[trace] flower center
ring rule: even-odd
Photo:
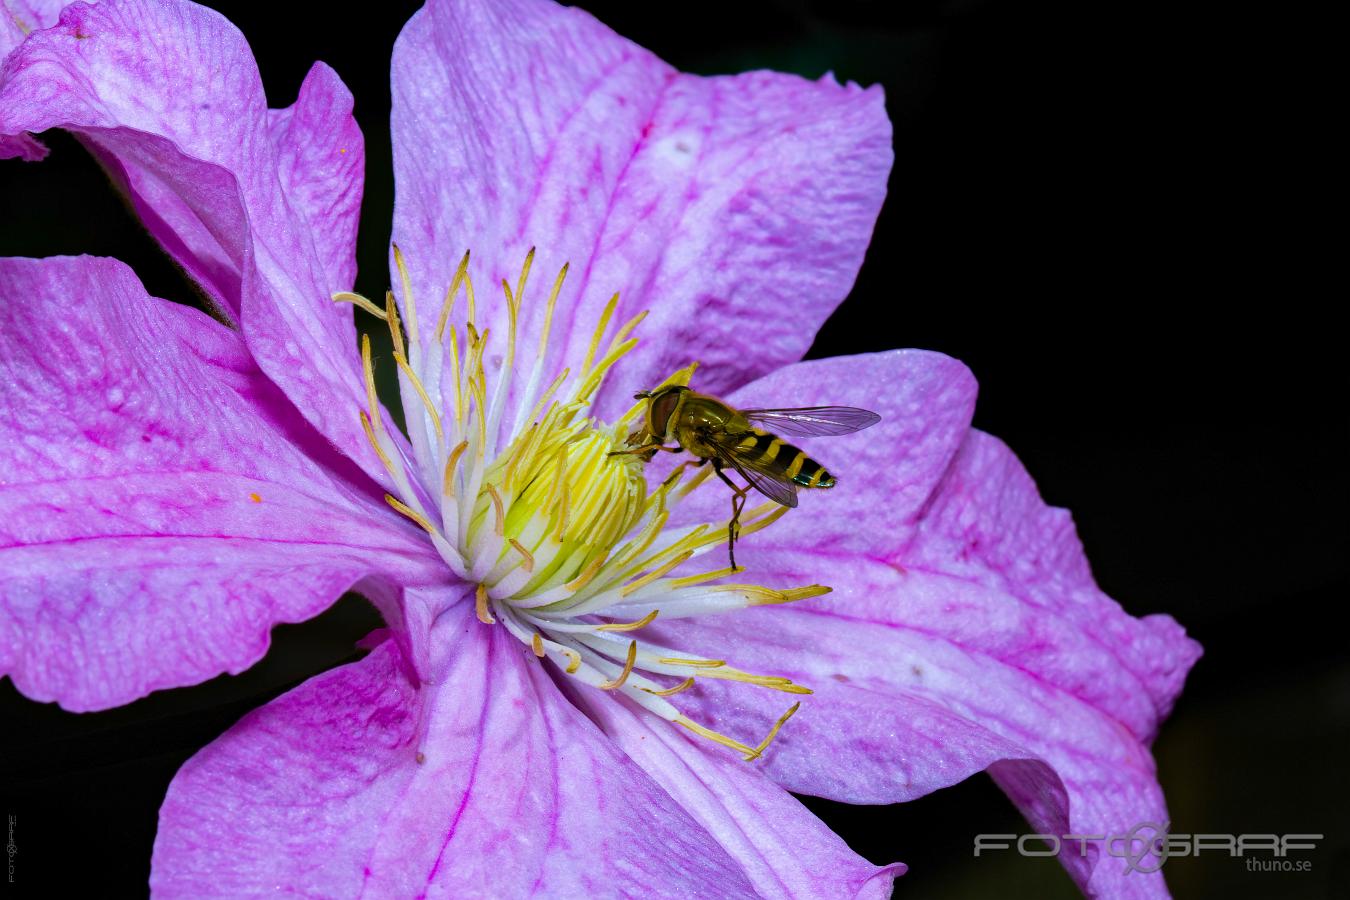
[[[793,694],[812,693],[788,678],[746,673],[719,659],[695,658],[636,635],[656,620],[712,614],[755,605],[788,603],[829,592],[818,584],[787,590],[721,582],[743,570],[727,568],[676,576],[675,569],[727,542],[727,522],[668,528],[671,510],[709,478],[712,468],[692,461],[679,466],[653,490],[648,485],[643,460],[628,451],[627,437],[643,412],[644,400],[611,424],[588,415],[606,373],[638,343],[629,337],[646,313],[634,317],[604,341],[619,298],[616,293],[602,313],[584,359],[541,389],[553,314],[568,268],[564,265],[549,294],[536,356],[528,372],[516,372],[519,313],[535,251],[528,253],[515,289],[503,281],[508,323],[502,368],[490,386],[483,362],[490,332],[477,329],[475,296],[466,252],[447,292],[434,331],[424,336],[403,254],[395,247],[407,341],[392,291],[381,308],[358,294],[339,293],[333,299],[354,303],[389,324],[408,428],[407,441],[387,424],[376,397],[369,337],[363,336],[362,356],[368,408],[359,412],[365,432],[398,491],[385,496],[391,506],[423,528],[453,573],[475,586],[476,615],[485,625],[499,625],[565,674],[598,690],[619,692],[663,718],[740,752],[747,761],[758,758],[799,704],[793,704],[755,748],[691,721],[667,698],[694,687],[699,679],[730,680]],[[788,510],[770,501],[741,514],[741,538],[769,526]],[[462,331],[450,321],[461,289],[468,305]],[[661,386],[688,383],[695,364],[669,377]],[[512,383],[520,375],[525,384],[513,398]],[[510,406],[515,424],[501,428]]]

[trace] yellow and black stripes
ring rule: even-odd
[[[820,464],[808,456],[806,452],[770,433],[754,427],[736,446],[737,457],[745,464],[755,469],[807,488],[831,488],[837,482]]]

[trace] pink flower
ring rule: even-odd
[[[580,12],[537,0],[432,2],[405,27],[393,57],[396,307],[349,295],[363,153],[348,94],[332,70],[316,64],[291,109],[268,110],[248,46],[221,16],[190,3],[131,0],[65,9],[30,4],[24,28],[0,33],[0,153],[41,158],[32,133],[59,126],[77,134],[123,187],[146,225],[235,328],[154,298],[115,260],[0,260],[5,479],[0,485],[0,666],[28,696],[88,711],[249,666],[265,652],[271,625],[311,617],[349,587],[366,593],[388,620],[362,661],[323,674],[249,715],[180,770],[162,807],[151,885],[161,895],[304,893],[885,896],[902,865],[876,867],[855,855],[786,791],[870,804],[910,799],[987,769],[1040,833],[1114,833],[1167,818],[1147,747],[1200,650],[1169,617],[1131,618],[1095,586],[1066,512],[1047,508],[1010,450],[969,426],[976,384],[960,362],[916,350],[798,363],[815,330],[851,287],[881,202],[892,156],[881,92],[763,72],[713,79],[681,75]],[[786,517],[772,503],[747,514],[737,573],[721,571],[728,494],[702,470],[674,473],[611,453],[634,427],[631,393],[692,372],[696,386],[740,406],[850,404],[879,411],[879,427],[829,443],[829,458],[847,462],[839,489],[806,495]],[[352,302],[389,321],[409,436],[397,431],[373,394],[370,354],[357,352]],[[1164,895],[1162,875],[1131,873],[1094,848],[1062,857],[1078,885],[1099,896]]]

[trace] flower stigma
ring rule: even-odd
[[[350,291],[332,295],[335,301],[352,303],[388,323],[406,416],[407,440],[386,421],[377,397],[369,336],[363,335],[361,350],[367,405],[359,414],[365,433],[397,491],[385,496],[390,506],[423,528],[453,574],[473,585],[477,619],[486,625],[501,625],[537,657],[583,685],[624,695],[660,717],[740,753],[747,762],[758,758],[801,704],[793,704],[755,747],[717,732],[684,716],[671,699],[704,679],[727,680],[790,694],[812,693],[785,677],[747,673],[722,660],[694,657],[640,636],[653,621],[713,614],[751,606],[790,603],[830,592],[819,584],[784,590],[722,581],[743,571],[742,566],[685,574],[676,570],[727,542],[728,522],[668,528],[671,511],[710,477],[713,467],[684,462],[653,488],[647,482],[645,461],[629,451],[627,439],[646,408],[642,400],[611,424],[589,414],[606,375],[638,342],[632,335],[646,313],[631,318],[606,339],[620,295],[612,296],[596,324],[585,356],[544,384],[544,367],[556,304],[569,268],[564,264],[549,292],[534,361],[527,372],[516,373],[518,323],[535,251],[529,250],[515,287],[502,280],[508,318],[503,362],[492,384],[484,364],[491,331],[480,327],[468,252],[462,257],[432,329],[424,331],[402,252],[396,244],[392,251],[400,278],[401,304],[387,291],[383,307]],[[741,514],[741,538],[770,526],[788,510],[770,500]],[[688,384],[697,363],[675,372],[660,385]],[[465,317],[451,321],[461,292],[465,298]],[[502,427],[509,407],[515,411],[510,429]]]

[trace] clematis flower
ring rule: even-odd
[[[434,0],[408,23],[394,50],[392,123],[397,185],[390,295],[381,303],[350,293],[363,151],[349,96],[332,70],[316,64],[292,108],[269,110],[246,42],[220,15],[186,2],[115,1],[63,10],[34,4],[0,49],[0,152],[39,159],[36,131],[71,130],[108,169],[152,234],[201,287],[223,322],[149,296],[125,265],[91,257],[0,262],[5,481],[0,486],[0,665],[27,696],[89,711],[247,667],[265,652],[271,625],[312,617],[347,588],[364,592],[387,619],[360,661],[320,675],[249,715],[183,766],[162,806],[151,884],[158,894],[592,895],[884,896],[904,865],[874,866],[853,853],[787,791],[864,804],[904,801],[987,770],[1042,834],[1118,832],[1167,818],[1148,748],[1200,650],[1168,616],[1133,619],[1095,586],[1067,513],[1047,508],[1010,450],[969,426],[976,383],[960,362],[917,350],[799,363],[817,327],[851,288],[885,191],[891,137],[879,90],[762,72],[718,79],[681,75],[583,13],[536,1]],[[622,451],[642,412],[634,391],[688,381],[739,406],[850,404],[877,410],[881,425],[828,446],[845,465],[835,491],[810,493],[794,514],[768,503],[745,513],[736,571],[723,566],[728,494],[704,467],[650,465]],[[1163,896],[1161,874],[1128,873],[1093,844],[1062,860],[1082,889],[1099,896]],[[355,340],[353,305],[389,325],[407,437],[376,398],[369,342]]]

